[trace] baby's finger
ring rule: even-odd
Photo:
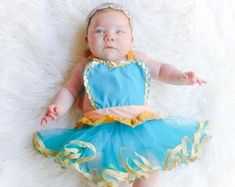
[[[47,119],[50,119],[48,120],[52,121],[56,119],[55,115],[51,113],[47,113],[46,115]]]
[[[56,106],[52,105],[48,107],[48,113],[52,113],[55,114],[55,110]]]
[[[41,119],[43,120],[40,121],[41,126],[48,124],[47,123],[47,119],[45,117]]]
[[[200,86],[202,84],[200,80],[197,80],[197,82]]]
[[[189,79],[189,76],[186,74],[184,74],[183,78],[187,80]]]
[[[198,79],[197,83],[200,85],[207,83],[207,82],[201,79]]]
[[[208,82],[206,81],[201,79],[200,82],[206,84]]]
[[[54,111],[55,116],[58,116],[59,114],[59,109],[60,108],[56,107],[55,106]]]

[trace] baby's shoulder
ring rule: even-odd
[[[149,58],[147,54],[145,52],[134,50],[133,52],[135,55],[136,60],[141,61],[145,63],[148,62]]]
[[[82,73],[83,71],[85,66],[88,62],[89,61],[88,58],[84,57],[81,57],[74,65],[72,68],[72,73],[70,74],[75,75],[83,74]]]
[[[81,57],[77,62],[77,64],[76,62],[73,68],[74,69],[83,69],[85,65],[89,62],[89,59],[85,57]]]
[[[89,58],[85,57],[81,57],[76,64],[76,66],[84,66],[89,62]]]
[[[143,63],[147,64],[148,68],[150,69],[152,77],[156,79],[158,79],[159,73],[161,66],[163,63],[148,56],[146,53],[138,51],[135,51],[136,55],[136,59],[139,61],[143,62]]]

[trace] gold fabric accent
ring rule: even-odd
[[[34,133],[33,134],[33,144],[36,150],[40,152],[40,153],[46,157],[51,156],[56,156],[57,152],[56,154],[56,151],[48,149],[47,149],[41,139],[38,137],[37,132],[36,132]]]
[[[94,66],[101,64],[107,65],[109,68],[122,67],[123,67],[128,64],[137,64],[141,67],[142,67],[145,73],[145,88],[144,105],[145,103],[146,105],[149,94],[150,86],[150,75],[149,70],[147,66],[144,62],[142,62],[135,60],[135,53],[131,51],[127,53],[127,60],[117,62],[100,59],[90,56],[89,59],[91,60],[86,66],[83,73],[84,86],[85,86],[88,96],[90,102],[93,109],[97,109],[95,102],[89,87],[88,78],[90,71]]]
[[[81,127],[83,124],[86,125],[94,126],[105,123],[114,122],[118,122],[122,123],[131,127],[135,127],[140,124],[148,120],[156,119],[160,119],[160,117],[159,115],[152,112],[145,112],[141,113],[134,118],[129,118],[120,116],[110,115],[108,114],[103,116],[102,118],[95,120],[90,119],[86,117],[82,117],[79,121],[76,126],[76,128],[81,128]]]
[[[59,161],[62,157],[64,160],[63,162],[65,162],[66,159],[70,160],[72,159],[76,159],[77,161],[75,162],[79,163],[86,162],[93,160],[96,156],[96,152],[95,147],[91,144],[87,142],[77,140],[73,140],[69,142],[70,143],[64,146],[64,151],[56,155],[55,159],[59,159]],[[67,148],[70,144],[74,144],[79,146],[80,147],[85,147],[91,150],[93,154],[92,156],[80,158],[81,154],[77,148]]]
[[[96,65],[97,63],[94,62],[96,61],[93,61],[89,63],[86,67],[83,74],[84,85],[86,89],[86,93],[87,92],[90,103],[94,110],[95,108],[96,110],[96,106],[94,100],[94,99],[91,94],[90,89],[88,85],[88,75],[92,67]]]
[[[132,51],[129,51],[127,55],[126,56],[127,60],[134,60],[136,58],[136,54]]]
[[[189,163],[187,162],[192,162],[198,159],[202,156],[203,148],[204,147],[206,142],[210,139],[211,136],[210,131],[210,124],[202,120],[199,124],[199,128],[198,130],[194,135],[193,143],[188,137],[183,137],[182,139],[182,143],[177,146],[173,149],[172,150],[168,150],[168,154],[165,159],[164,170],[171,170],[183,162]],[[191,144],[192,146],[190,155],[188,155],[187,148],[187,143]],[[202,133],[204,130],[206,125],[208,125],[207,130],[205,133],[205,134],[202,138]]]
[[[158,166],[152,166],[151,162],[143,156],[142,156],[136,152],[130,149],[126,148],[121,148],[120,152],[119,159],[124,167],[130,175],[134,176],[137,178],[147,179],[154,173],[160,170],[161,168]],[[125,151],[131,151],[143,162],[137,161],[139,160],[127,158],[125,161],[123,158],[123,152]],[[136,165],[139,169],[137,170],[131,167],[129,163],[130,160],[132,160]]]

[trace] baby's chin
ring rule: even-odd
[[[105,60],[112,61],[119,61],[127,59],[126,58],[126,54],[119,53],[110,51],[109,53],[106,53],[102,55],[101,56],[100,58]]]

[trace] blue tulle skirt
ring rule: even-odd
[[[64,129],[60,128],[54,129],[46,129],[34,133],[33,142],[36,149],[45,156],[53,157],[53,159],[63,167],[70,167],[80,172],[90,180],[94,182],[99,186],[114,186],[119,182],[131,183],[137,178],[147,178],[153,174],[161,170],[170,170],[182,163],[187,163],[200,158],[204,146],[210,137],[209,130],[209,126],[207,121],[186,123],[182,125],[182,120],[175,119],[168,119],[150,120],[138,125],[134,128],[118,122],[105,123],[94,126],[84,126],[79,129]]]

